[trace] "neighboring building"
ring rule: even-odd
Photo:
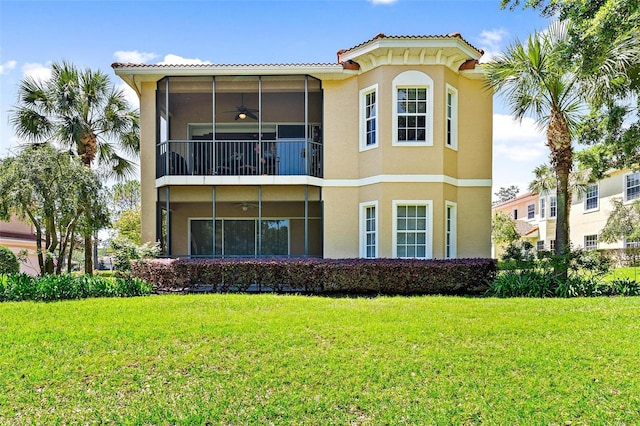
[[[32,226],[20,221],[14,216],[9,222],[0,222],[0,245],[7,247],[13,251],[17,255],[23,250],[27,250],[27,261],[21,264],[20,271],[32,275],[39,275],[38,261],[36,251],[36,241],[35,232]]]
[[[311,256],[331,258],[382,257],[448,258],[489,256],[492,152],[492,93],[484,87],[482,71],[475,66],[483,53],[457,34],[441,36],[379,36],[338,54],[338,64],[178,65],[113,64],[114,71],[140,96],[142,216],[142,241],[161,241],[166,256]]]
[[[605,243],[598,241],[598,236],[606,224],[608,218],[613,209],[612,200],[617,198],[627,202],[640,198],[640,172],[636,173],[629,170],[617,170],[609,173],[605,178],[588,186],[586,191],[583,195],[573,194],[569,221],[570,239],[572,246],[587,249],[610,249],[630,247],[636,247],[640,245],[640,241],[632,241],[620,240],[614,243]],[[502,211],[507,213],[517,220],[516,224],[521,233],[522,238],[529,241],[539,250],[553,250],[555,242],[555,229],[557,208],[555,191],[542,195],[524,194],[513,199],[493,206],[492,211]],[[502,247],[493,245],[492,252],[493,257],[499,257],[502,252]]]

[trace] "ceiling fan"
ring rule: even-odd
[[[243,203],[239,203],[235,205],[240,208],[245,212],[253,208],[255,208],[259,207],[259,205],[254,203],[245,202],[241,202]]]
[[[253,113],[256,113],[260,110],[246,107],[244,104],[244,94],[242,94],[241,102],[241,106],[236,106],[236,111],[226,111],[229,112],[235,112],[236,114],[234,120],[243,120],[248,117],[255,120],[258,120],[258,117]]]

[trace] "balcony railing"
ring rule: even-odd
[[[283,140],[257,141],[236,140],[212,141],[173,141],[163,142],[157,145],[156,154],[156,177],[173,176],[198,176],[217,175],[224,176],[271,175],[282,176],[305,175],[317,177],[322,177],[322,144],[311,140],[301,139],[287,139]]]

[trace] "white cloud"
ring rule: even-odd
[[[165,56],[163,61],[157,63],[160,65],[177,64],[183,65],[188,64],[210,64],[211,62],[202,60],[198,58],[185,58],[178,55],[173,54],[169,54]]]
[[[494,57],[501,53],[504,48],[504,40],[509,36],[509,32],[501,28],[497,28],[499,29],[483,30],[477,38],[477,43],[479,47],[485,51],[481,61],[488,62]]]
[[[128,63],[134,63],[138,64],[142,63],[146,63],[158,57],[158,55],[154,53],[146,52],[139,52],[135,50],[131,51],[115,51],[114,56],[117,62]]]
[[[544,133],[538,129],[533,119],[529,118],[524,118],[521,123],[514,120],[510,115],[494,114],[493,119],[493,175],[494,189],[504,186],[517,185],[524,191],[533,177],[532,171],[537,166],[548,161],[549,150],[545,145],[546,138]]]
[[[50,66],[51,62],[45,65],[38,63],[27,63],[22,66],[23,77],[29,77],[33,78],[37,80],[48,80],[51,76],[52,71]]]
[[[17,61],[13,60],[11,60],[1,64],[0,65],[0,75],[5,73],[15,68],[17,64]]]

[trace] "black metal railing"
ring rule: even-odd
[[[171,176],[195,176],[218,175],[222,176],[269,175],[283,176],[302,175],[322,177],[322,144],[311,140],[299,139],[286,139],[288,140],[253,141],[239,140],[209,141],[169,141],[158,144],[156,151],[156,177]]]

